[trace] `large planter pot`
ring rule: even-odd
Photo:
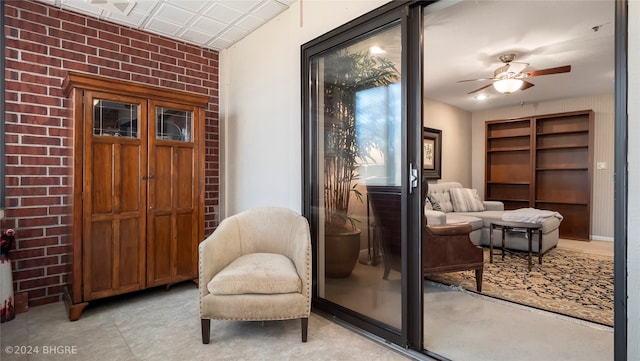
[[[333,278],[344,278],[350,276],[358,260],[360,251],[360,236],[361,230],[357,229],[352,231],[346,231],[338,233],[325,235],[325,276]]]

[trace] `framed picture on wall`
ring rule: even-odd
[[[442,131],[437,129],[425,127],[423,131],[423,174],[428,179],[441,179],[441,174],[442,136]]]

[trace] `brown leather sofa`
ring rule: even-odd
[[[470,239],[471,225],[464,223],[446,225],[428,226],[425,220],[422,235],[422,243],[423,275],[469,270],[475,270],[477,291],[482,291],[482,279],[484,260],[483,249],[473,244]],[[367,185],[367,192],[372,209],[378,234],[382,247],[384,270],[383,278],[387,279],[391,269],[401,272],[401,188],[396,186],[379,186]],[[422,185],[425,193],[427,187]]]

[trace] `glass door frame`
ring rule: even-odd
[[[302,111],[303,179],[302,213],[309,221],[311,227],[313,254],[318,255],[317,231],[319,226],[318,202],[320,190],[317,183],[319,166],[314,158],[313,153],[317,146],[317,131],[309,114],[315,114],[310,66],[312,57],[355,40],[361,36],[400,21],[402,35],[401,80],[402,85],[401,138],[401,182],[402,194],[401,207],[403,214],[401,227],[405,231],[402,240],[402,323],[402,328],[398,330],[378,321],[319,297],[319,275],[317,262],[313,263],[313,292],[312,304],[315,310],[322,311],[363,330],[403,347],[422,352],[423,338],[423,293],[421,262],[421,242],[408,242],[409,239],[421,239],[422,210],[421,189],[421,175],[422,108],[422,5],[428,2],[404,1],[393,1],[301,46]],[[417,171],[417,186],[411,187],[409,177],[411,163]]]

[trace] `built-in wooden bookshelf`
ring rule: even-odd
[[[554,210],[562,214],[564,218],[560,227],[560,236],[564,238],[589,240],[591,212],[590,208],[593,155],[593,112],[589,110],[574,112],[536,116],[517,119],[486,121],[486,136],[485,199],[503,201],[506,209],[514,209],[526,207]]]

